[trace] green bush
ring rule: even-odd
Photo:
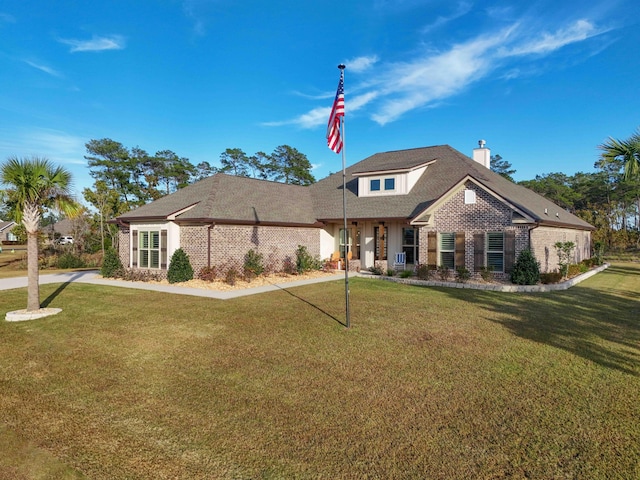
[[[81,257],[70,252],[66,252],[59,256],[57,262],[57,267],[61,269],[78,268],[82,268],[86,266],[85,262]]]
[[[245,255],[243,268],[244,272],[244,276],[247,281],[250,281],[254,278],[261,275],[264,271],[263,255],[251,249]]]
[[[386,271],[386,276],[393,277],[395,274],[396,273],[394,269],[392,268],[388,268]]]
[[[170,283],[174,283],[185,282],[193,279],[194,272],[189,260],[189,258],[182,248],[178,248],[172,255],[167,273],[167,278]]]
[[[471,274],[469,270],[465,267],[458,267],[456,270],[456,282],[461,283],[465,283],[471,278]]]
[[[580,265],[578,264],[571,264],[568,266],[567,275],[569,277],[574,277],[578,275],[583,272]]]
[[[399,275],[402,278],[408,278],[412,276],[413,274],[414,273],[410,270],[404,270],[400,272]]]
[[[114,249],[108,249],[105,253],[101,270],[101,275],[106,278],[112,278],[116,276],[123,268],[121,261],[117,253]]]
[[[322,264],[320,260],[311,256],[305,246],[299,245],[296,252],[296,270],[298,274],[301,274],[310,271],[315,270],[319,270],[322,268]]]
[[[519,253],[510,276],[511,282],[518,285],[536,285],[540,280],[540,265],[533,254],[528,248]]]

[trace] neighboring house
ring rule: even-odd
[[[488,264],[499,274],[508,274],[520,250],[530,248],[539,261],[543,272],[558,269],[558,259],[554,244],[559,241],[573,241],[576,245],[574,262],[589,258],[592,226],[539,195],[490,171],[490,151],[482,144],[474,150],[472,159],[446,145],[376,154],[346,169],[348,234],[343,233],[342,171],[306,187],[217,174],[121,216],[115,220],[120,227],[120,257],[125,266],[165,271],[173,251],[181,247],[188,254],[195,271],[205,266],[241,266],[246,253],[251,249],[261,253],[268,265],[277,268],[287,261],[295,260],[297,245],[305,245],[311,255],[327,259],[336,251],[343,259],[346,251],[351,253],[350,269],[367,269],[375,265],[385,268],[391,265],[397,252],[405,252],[407,265],[426,264],[456,268],[463,266],[475,273]]]
[[[4,241],[17,241],[17,237],[12,233],[13,228],[17,225],[15,221],[0,221],[0,243]]]

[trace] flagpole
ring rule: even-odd
[[[340,126],[341,130],[342,148],[342,163],[343,185],[343,209],[344,233],[345,237],[344,241],[345,247],[345,306],[346,328],[350,328],[350,312],[349,289],[349,260],[348,256],[349,242],[348,244],[349,236],[347,228],[346,192],[346,161],[345,152],[346,148],[345,133],[345,116],[342,116]],[[341,77],[343,78],[345,67],[344,63],[337,66],[341,71]]]

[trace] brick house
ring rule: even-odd
[[[481,143],[470,158],[447,145],[378,153],[346,169],[347,233],[343,229],[342,172],[336,173],[308,187],[296,186],[261,180],[217,174],[118,217],[120,258],[126,267],[166,271],[171,254],[180,246],[188,254],[195,271],[206,266],[241,266],[246,253],[251,249],[261,253],[269,266],[278,269],[287,261],[294,260],[297,245],[305,245],[311,255],[327,260],[337,251],[342,259],[350,252],[350,269],[367,269],[375,265],[386,268],[400,251],[405,253],[407,265],[426,264],[447,266],[452,269],[462,266],[475,273],[488,264],[499,275],[507,275],[520,251],[529,247],[540,262],[542,272],[556,270],[559,260],[553,245],[559,241],[573,241],[576,245],[574,262],[590,257],[592,226],[541,196],[490,171],[490,151]]]
[[[12,232],[13,228],[17,225],[15,221],[0,221],[0,246],[3,241],[7,241],[12,242],[18,240]]]

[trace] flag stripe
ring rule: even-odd
[[[344,108],[344,72],[341,72],[340,78],[335,99],[332,108],[331,114],[328,122],[327,133],[327,143],[330,149],[336,153],[340,153],[343,146],[340,130],[341,120],[345,113]]]

